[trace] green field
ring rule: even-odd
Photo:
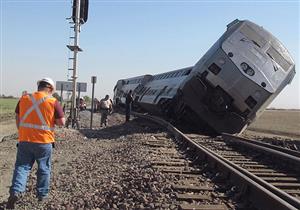
[[[19,99],[11,98],[0,98],[0,115],[6,115],[4,114],[14,113],[16,105],[17,105]]]

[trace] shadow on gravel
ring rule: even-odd
[[[134,134],[149,133],[155,133],[163,131],[164,129],[160,127],[160,126],[150,122],[145,122],[147,121],[137,118],[122,124],[114,125],[102,128],[96,130],[84,129],[80,129],[81,133],[88,138],[92,138],[103,139],[107,140],[108,139],[114,139],[119,138],[123,136]]]
[[[7,202],[5,201],[4,201],[0,203],[0,210],[4,210],[6,207]]]

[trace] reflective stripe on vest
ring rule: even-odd
[[[49,127],[46,122],[38,106],[45,101],[46,101],[46,99],[53,97],[49,95],[44,97],[37,101],[30,93],[29,95],[31,100],[33,104],[25,113],[21,119],[20,120],[19,126],[22,127],[38,129],[48,131],[53,131],[54,129],[54,127]],[[42,123],[42,125],[33,124],[29,123],[24,123],[24,122],[28,116],[33,110],[35,110],[39,118]]]

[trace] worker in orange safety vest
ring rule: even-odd
[[[13,175],[12,184],[10,188],[10,195],[8,199],[7,206],[8,209],[13,209],[16,202],[21,194],[25,191],[28,174],[30,171],[35,161],[37,162],[37,177],[36,194],[39,201],[44,201],[47,197],[49,191],[50,179],[51,165],[52,143],[54,143],[54,125],[63,126],[65,122],[64,114],[62,108],[57,100],[51,95],[54,91],[54,83],[52,79],[48,78],[45,78],[38,81],[38,91],[32,94],[26,94],[21,97],[16,108],[16,124],[18,129],[19,137],[16,161]]]

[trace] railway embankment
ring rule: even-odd
[[[208,204],[214,203],[221,208],[232,205],[232,201],[223,201],[231,197],[217,191],[218,186],[210,182],[210,172],[207,172],[207,176],[195,178],[192,174],[187,174],[184,178],[178,175],[175,169],[179,167],[190,167],[190,162],[179,153],[168,160],[167,155],[174,155],[161,148],[154,148],[164,146],[154,143],[163,138],[164,143],[170,139],[164,129],[160,126],[140,119],[136,119],[128,123],[124,123],[124,116],[116,113],[110,116],[109,126],[105,128],[99,128],[99,114],[94,114],[94,129],[89,130],[89,112],[85,111],[80,113],[81,131],[71,129],[61,128],[57,129],[57,141],[53,156],[52,180],[51,191],[48,202],[39,205],[35,198],[35,168],[30,175],[26,195],[18,202],[18,209],[77,209],[81,208],[92,209],[139,209],[143,208],[154,209],[177,209],[181,204],[181,207],[188,207],[189,202],[192,198]],[[0,175],[1,179],[0,188],[0,210],[7,198],[15,159],[17,136],[8,127],[9,135],[2,139],[0,155]],[[185,186],[194,182],[209,186],[209,190],[205,193],[195,194],[195,192],[189,193],[188,189],[182,190],[179,186]],[[294,138],[273,136],[268,139],[275,140],[294,141]],[[163,171],[169,168],[174,169],[172,177]],[[167,150],[172,150],[177,147],[165,143]],[[267,139],[258,131],[255,135],[260,136],[263,141]],[[10,127],[14,126],[14,122],[11,118]],[[287,119],[285,124],[290,123]],[[200,166],[201,171],[204,166]],[[189,169],[193,171],[198,169]]]

